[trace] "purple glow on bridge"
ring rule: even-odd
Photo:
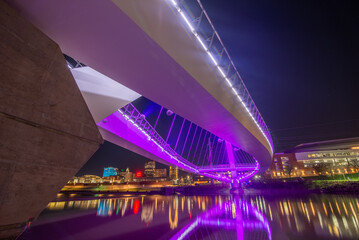
[[[198,174],[224,182],[229,183],[239,183],[247,180],[255,174],[259,169],[259,163],[253,158],[256,161],[252,164],[236,164],[232,153],[232,163],[228,165],[213,165],[209,167],[194,164],[183,157],[174,150],[170,146],[151,125],[146,119],[132,104],[128,104],[128,105],[109,116],[97,124],[99,126],[127,141],[132,143],[163,160],[169,164],[177,166],[182,169],[193,173]],[[227,148],[233,149],[232,145],[228,145]],[[171,123],[171,130],[173,126],[173,122]],[[232,174],[233,172],[237,173],[239,170],[238,174]],[[227,173],[232,172],[231,176]]]

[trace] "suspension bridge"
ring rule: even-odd
[[[268,128],[212,22],[200,1],[188,0],[153,0],[149,1],[137,0],[90,1],[68,0],[52,2],[44,0],[32,0],[26,1],[14,0],[8,2],[24,16],[59,45],[63,53],[69,56],[67,63],[74,77],[92,115],[104,139],[155,160],[191,172],[229,183],[236,184],[247,180],[259,171],[263,171],[269,166],[273,152],[273,143]],[[156,107],[141,109],[141,105],[135,106],[141,96]]]

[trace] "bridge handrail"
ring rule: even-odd
[[[264,120],[245,85],[219,35],[212,23],[200,0],[197,1],[199,9],[195,9],[195,4],[188,4],[186,0],[169,0],[185,21],[191,33],[196,37],[200,44],[207,53],[214,64],[217,67],[220,74],[231,88],[241,103],[245,108],[267,141],[273,153],[273,144],[270,132]]]
[[[140,113],[133,105],[134,104],[130,103],[125,106],[119,110],[121,114],[123,114],[126,119],[134,124],[134,126],[139,127],[139,128],[148,138],[148,140],[150,140],[155,143],[158,147],[166,153],[172,158],[179,160],[192,168],[197,169],[197,166],[196,166],[185,159],[172,149],[170,146],[160,135],[145,118],[145,116]]]
[[[175,159],[178,163],[194,173],[199,174],[219,180],[226,182],[231,182],[235,181],[239,182],[243,180],[247,179],[253,176],[259,169],[259,163],[255,159],[255,169],[247,173],[240,173],[238,179],[230,179],[228,176],[219,174],[213,174],[200,171],[201,167],[195,165],[190,162],[174,151],[169,145],[152,126],[138,110],[134,107],[132,103],[130,103],[125,106],[118,110],[118,111],[124,118],[130,122],[142,132],[148,139],[154,143],[164,152],[169,155],[171,159]],[[242,166],[249,166],[246,164]]]

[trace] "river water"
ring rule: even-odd
[[[101,196],[85,199],[75,195],[65,199],[60,196],[58,200],[50,203],[37,220],[32,223],[18,239],[66,239],[70,240],[107,239],[237,239],[327,239],[359,239],[359,197],[346,195],[332,195],[316,194],[316,195],[272,196],[251,195],[237,196],[232,195],[186,196],[181,195],[167,196],[158,195],[142,196],[127,195],[118,197],[110,196]]]

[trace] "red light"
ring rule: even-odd
[[[136,177],[138,178],[142,177],[142,173],[143,172],[139,171],[137,172],[136,173]]]
[[[134,214],[137,214],[139,210],[139,201],[137,198],[134,202],[134,207],[133,208]]]

